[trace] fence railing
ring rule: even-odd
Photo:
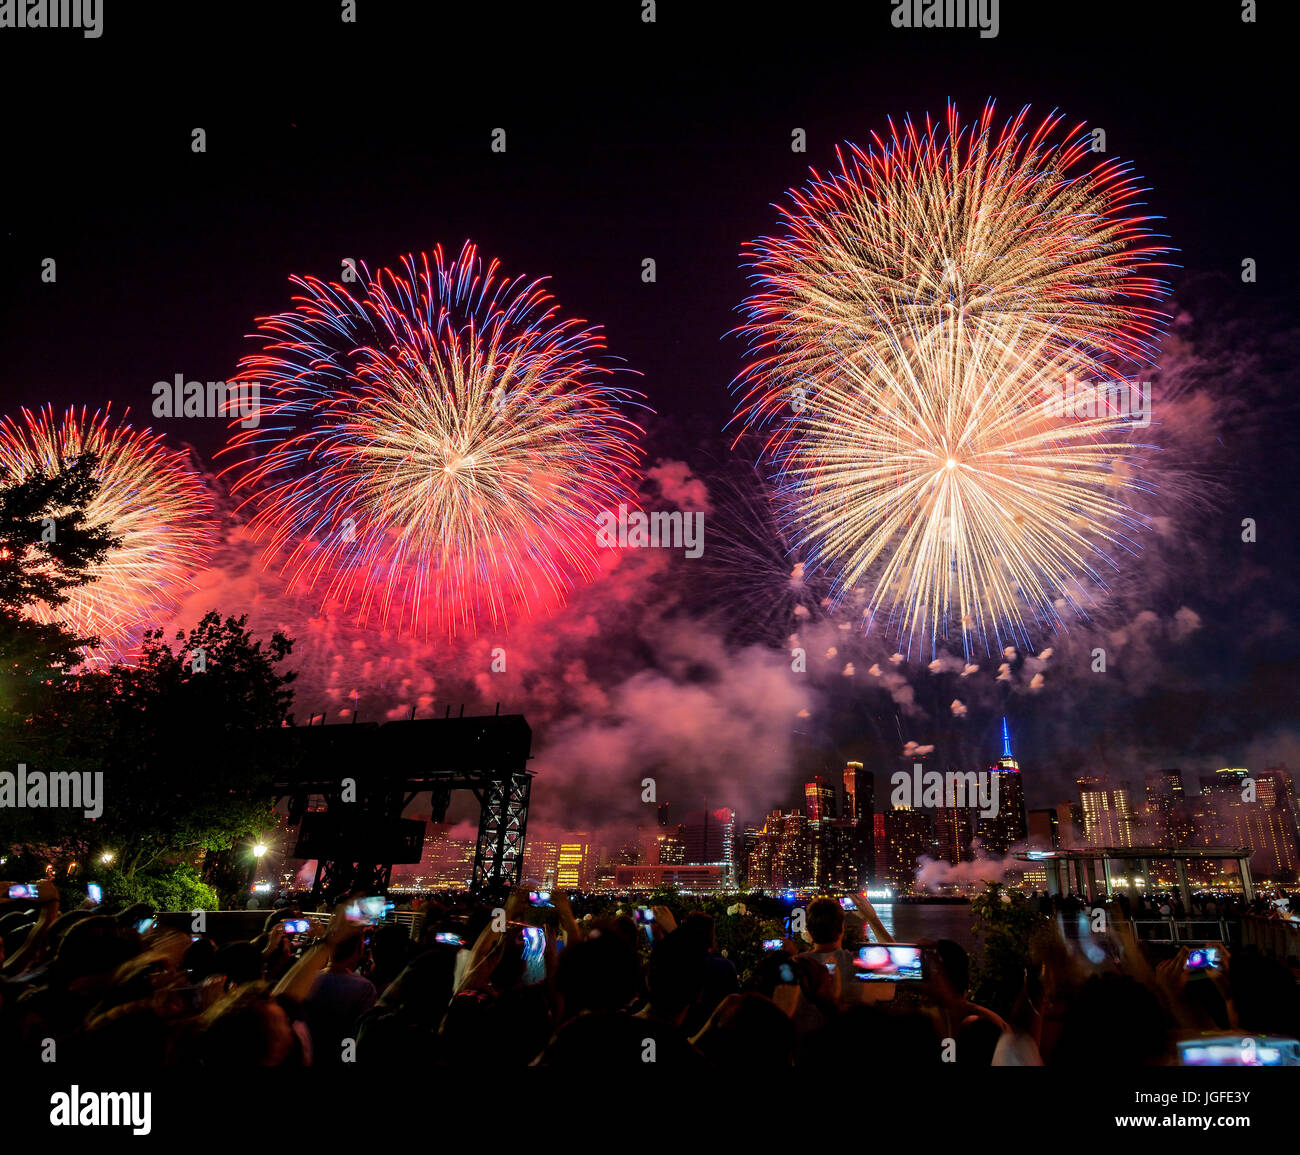
[[[1132,919],[1137,938],[1142,941],[1172,944],[1218,942],[1228,945],[1240,940],[1240,921],[1236,919],[1214,919],[1206,918],[1176,919],[1171,916],[1153,919]]]
[[[1261,952],[1285,964],[1294,966],[1300,959],[1300,922],[1284,919],[1268,918],[1252,915],[1241,918],[1242,944],[1257,947]]]

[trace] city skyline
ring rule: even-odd
[[[1133,788],[1099,773],[1076,780],[1077,796],[1048,807],[1025,806],[1020,764],[1005,718],[1000,730],[998,758],[987,768],[1002,783],[1000,813],[983,818],[974,807],[889,805],[890,773],[882,781],[861,763],[847,763],[838,782],[814,776],[798,792],[804,803],[746,819],[730,807],[678,809],[670,801],[657,803],[644,823],[593,830],[533,827],[524,856],[523,879],[533,885],[583,890],[652,891],[675,886],[689,892],[806,889],[851,893],[863,887],[889,887],[899,895],[943,892],[952,881],[926,882],[927,865],[983,862],[1004,867],[1005,881],[1046,887],[1041,869],[1015,856],[1029,850],[1250,848],[1256,881],[1295,882],[1300,862],[1295,783],[1286,768],[1269,768],[1250,775],[1245,768],[1223,768],[1192,786],[1175,767],[1149,772],[1136,802]],[[394,869],[395,885],[454,890],[468,885],[476,833],[463,823],[464,836],[456,838],[451,824],[435,823],[425,840],[425,857],[419,865]],[[1211,866],[1191,878],[1206,885],[1232,877]],[[977,889],[988,875],[959,880],[966,891]]]

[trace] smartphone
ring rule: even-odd
[[[635,907],[632,912],[634,920],[639,924],[644,924],[654,922],[654,914],[652,909],[648,907]]]
[[[1195,1067],[1213,1066],[1300,1066],[1300,1041],[1285,1037],[1221,1035],[1179,1040],[1178,1045],[1178,1062],[1180,1066]]]
[[[393,904],[381,896],[371,896],[359,899],[349,904],[345,911],[345,916],[349,922],[360,924],[370,923],[374,924],[382,921],[387,911],[393,909]]]
[[[794,985],[798,981],[792,966],[787,962],[780,965],[778,972],[780,985]]]
[[[838,902],[844,910],[855,911],[858,909],[856,902],[851,897],[841,897]]]
[[[1220,964],[1219,960],[1220,956],[1218,948],[1203,948],[1190,951],[1184,967],[1189,971],[1201,971],[1209,969],[1218,969]]]
[[[529,893],[529,899],[531,904],[535,906],[546,907],[552,907],[551,895],[551,891],[535,891]]]
[[[773,951],[782,950],[784,946],[784,940],[780,938],[764,939],[762,945],[764,951]]]
[[[37,883],[29,884],[15,884],[10,886],[8,893],[9,899],[37,899],[39,894]]]
[[[854,978],[859,981],[869,982],[874,981],[898,982],[903,981],[919,981],[924,979],[924,958],[922,949],[916,945],[894,943],[890,944],[871,944],[861,947],[854,961]]]
[[[310,930],[311,925],[309,920],[305,919],[286,919],[281,922],[284,934],[288,935],[305,933]]]
[[[462,948],[466,947],[466,941],[460,934],[450,931],[441,931],[435,933],[435,942],[448,945],[453,945]]]
[[[544,928],[535,926],[523,926],[523,953],[525,968],[523,979],[524,985],[532,985],[543,982],[546,978],[545,951],[546,936]]]
[[[99,884],[89,883],[87,887],[88,900],[97,905],[102,904],[102,889]]]
[[[153,929],[156,923],[156,919],[152,917],[137,920],[136,927],[137,933],[144,934]]]

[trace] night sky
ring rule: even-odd
[[[1132,775],[1145,767],[1300,762],[1293,475],[1296,457],[1294,154],[1281,122],[1291,66],[1281,60],[1280,5],[1264,3],[1258,24],[1242,24],[1238,3],[1000,4],[1000,34],[892,28],[889,3],[763,5],[659,3],[656,23],[644,24],[637,0],[551,5],[408,5],[360,0],[356,25],[343,24],[332,2],[196,6],[106,1],[101,39],[70,31],[0,31],[4,153],[0,389],[3,407],[111,403],[210,459],[226,437],[222,421],[152,421],[150,386],[179,372],[202,381],[231,376],[256,317],[288,307],[290,274],[336,278],[344,256],[381,266],[440,242],[454,253],[469,237],[513,274],[546,275],[563,309],[604,326],[611,353],[627,361],[649,403],[647,461],[683,460],[700,476],[728,455],[729,384],[744,362],[735,309],[747,291],[740,246],[773,227],[785,190],[833,164],[835,144],[884,130],[886,116],[941,114],[951,98],[970,120],[991,96],[1006,117],[1027,105],[1106,129],[1109,151],[1134,162],[1175,249],[1170,313],[1180,314],[1178,366],[1214,404],[1212,450],[1199,465],[1216,489],[1213,505],[1178,531],[1189,536],[1141,596],[1161,622],[1188,606],[1200,622],[1185,638],[1163,633],[1106,684],[1051,670],[1042,694],[992,685],[959,724],[944,709],[952,687],[921,672],[913,711],[858,683],[821,686],[811,720],[796,725],[788,767],[831,773],[846,755],[895,766],[903,740],[934,744],[953,761],[987,761],[1002,711],[1011,715],[1033,806],[1059,802],[1072,772],[1101,765]],[[731,803],[743,811],[780,800],[781,784]],[[522,693],[502,707],[560,719]],[[1240,283],[1244,257],[1258,260],[1258,284]],[[40,261],[58,260],[57,284],[40,283]],[[1258,542],[1240,542],[1241,518],[1257,519]],[[207,130],[207,153],[190,152],[193,127]],[[507,153],[491,153],[490,133],[506,128]],[[792,129],[806,129],[807,153],[790,151]],[[642,283],[641,261],[656,260],[657,284]]]

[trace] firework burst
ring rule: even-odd
[[[248,458],[230,467],[267,564],[279,564],[295,589],[313,591],[355,610],[360,624],[374,617],[403,631],[455,633],[561,603],[568,587],[598,571],[595,515],[634,499],[640,429],[622,411],[635,395],[613,385],[599,329],[562,317],[542,281],[507,280],[469,244],[449,263],[441,251],[405,258],[399,270],[361,271],[362,295],[312,278],[293,278],[301,291],[294,310],[259,321],[263,349],[241,361],[241,379],[258,381],[269,396],[264,427],[236,433],[227,451],[246,451]]]
[[[737,642],[762,641],[779,644],[803,626],[822,617],[829,590],[809,572],[800,552],[792,548],[782,528],[784,521],[776,493],[753,470],[731,470],[710,479],[710,501],[717,511],[710,517],[709,544],[703,556],[706,579],[694,591],[713,616],[724,622],[729,635]]]
[[[101,486],[85,511],[88,525],[103,524],[120,540],[103,561],[89,568],[90,583],[68,591],[70,600],[60,606],[35,606],[30,612],[41,622],[60,621],[79,636],[96,636],[100,644],[86,655],[96,661],[128,658],[143,629],[157,625],[173,610],[190,579],[212,553],[217,539],[212,497],[185,453],[164,447],[161,436],[113,421],[107,411],[90,414],[70,408],[59,421],[50,409],[0,419],[0,475],[17,482],[38,472],[51,473],[78,455],[95,454],[98,462],[93,472]]]
[[[1091,137],[1077,130],[1058,140],[1059,116],[1026,130],[1027,109],[996,131],[990,104],[976,125],[963,128],[951,107],[945,131],[927,118],[923,132],[909,121],[869,149],[840,152],[840,171],[792,194],[783,236],[763,238],[751,247],[755,294],[745,303],[751,359],[738,382],[738,421],[760,434],[789,509],[791,541],[832,577],[834,602],[863,586],[867,617],[909,643],[960,639],[963,649],[993,652],[1087,613],[1143,527],[1130,499],[1152,485],[1143,475],[1150,448],[1135,441],[1133,420],[1110,396],[1083,417],[1059,408],[1066,382],[1117,381],[1130,367],[1147,364],[1166,317],[1147,305],[1165,290],[1148,272],[1167,249],[1154,242],[1145,218],[1127,215],[1141,191],[1125,165],[1111,159],[1086,168]]]

